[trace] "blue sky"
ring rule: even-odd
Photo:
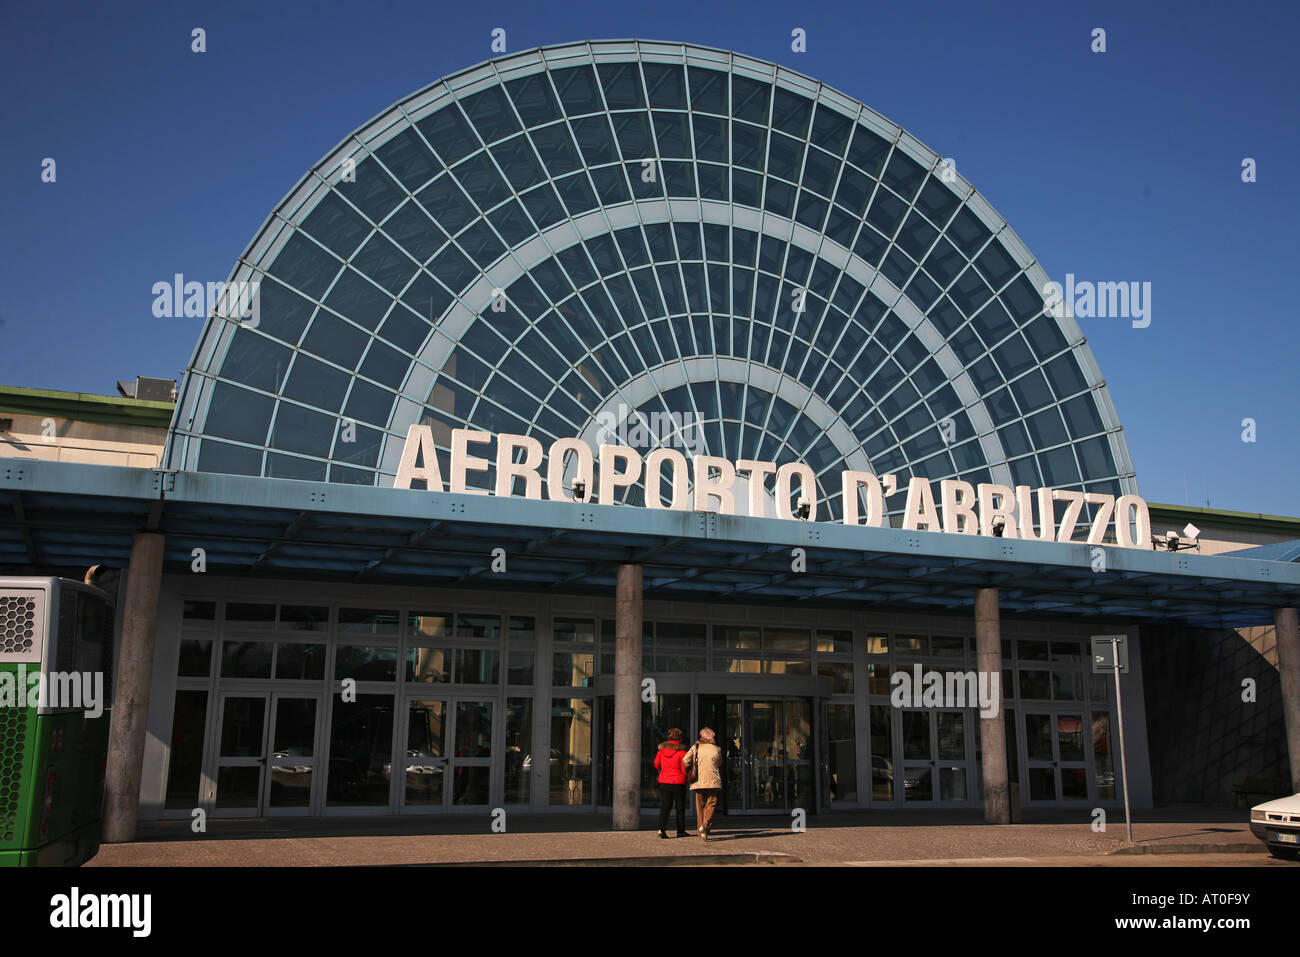
[[[179,272],[205,281],[223,279],[267,215],[307,170],[357,127],[419,87],[490,57],[491,30],[505,28],[509,51],[583,39],[632,37],[701,43],[779,62],[842,90],[895,121],[955,164],[1012,225],[1052,278],[1151,282],[1151,325],[1137,330],[1125,319],[1080,319],[1125,426],[1144,496],[1152,501],[1294,515],[1298,432],[1292,396],[1297,339],[1294,311],[1298,78],[1294,52],[1300,18],[1296,4],[1105,3],[1073,4],[930,2],[920,5],[673,2],[576,3],[283,2],[69,4],[0,2],[0,78],[9,94],[0,105],[0,384],[111,393],[115,379],[146,375],[181,378],[202,320],[153,318],[151,286]],[[807,53],[792,53],[789,36],[796,26],[807,31]],[[190,52],[192,28],[207,30],[207,53]],[[1257,160],[1258,182],[1241,182],[1242,158]],[[1094,27],[1107,30],[1107,52],[1089,50]],[[45,156],[57,160],[57,182],[39,179]],[[1256,442],[1241,441],[1245,418],[1256,422]]]

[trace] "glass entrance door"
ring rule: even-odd
[[[217,759],[215,809],[221,816],[274,816],[312,813],[315,808],[313,789],[320,703],[317,695],[241,692],[222,694]]]
[[[263,800],[263,813],[269,816],[312,814],[315,806],[313,801],[320,698],[316,695],[272,693],[271,700],[270,752],[266,759],[266,790]]]
[[[402,807],[413,810],[438,810],[455,806],[485,807],[490,805],[493,726],[495,701],[422,698],[407,701],[407,732]]]
[[[1053,714],[1026,712],[1024,716],[1024,735],[1029,802],[1037,804],[1056,804],[1087,801],[1089,793],[1089,774],[1082,713],[1063,713]]]
[[[960,710],[930,709],[901,709],[900,716],[903,800],[908,803],[924,803],[964,805],[971,801],[968,769],[969,765],[966,728],[966,713]]]
[[[806,700],[727,699],[725,740],[721,742],[728,760],[724,771],[729,813],[770,813],[801,808],[811,812],[814,808],[813,779],[813,729],[811,704]]]

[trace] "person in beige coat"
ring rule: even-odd
[[[712,819],[722,790],[722,749],[716,744],[714,731],[707,727],[700,730],[699,739],[683,758],[682,764],[688,771],[692,768],[697,769],[697,779],[689,786],[695,795],[696,812],[699,836],[708,842]]]

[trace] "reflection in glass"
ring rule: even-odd
[[[353,679],[359,681],[395,681],[397,671],[397,651],[395,647],[367,646],[339,644],[336,649],[335,680]]]
[[[530,781],[531,763],[525,761],[532,751],[532,720],[533,700],[529,698],[507,698],[506,703],[505,751],[504,760],[504,803],[509,804],[528,804],[530,800]]]
[[[316,722],[316,698],[280,697],[276,703],[276,718],[273,753],[277,757],[311,757],[314,753]]]
[[[378,635],[397,635],[399,617],[395,611],[351,608],[339,608],[338,627],[339,632],[362,633]]]
[[[408,731],[405,767],[405,806],[442,806],[446,764],[445,744],[446,740],[446,702],[438,700],[409,701],[408,708]]]
[[[501,629],[501,616],[471,615],[462,614],[457,617],[456,624],[456,636],[461,637],[469,637],[495,640],[500,637]]]
[[[870,716],[872,795],[873,801],[891,801],[895,800],[894,789],[892,730],[894,709],[887,705],[873,705],[869,707]]]
[[[462,684],[497,684],[498,652],[494,650],[466,649],[456,649],[456,659],[455,682]]]
[[[353,703],[336,696],[333,705],[327,797],[330,806],[386,806],[389,802],[389,785],[392,763],[393,699],[391,695],[360,694]]]
[[[1107,712],[1099,712],[1093,711],[1092,718],[1093,758],[1098,800],[1115,799],[1115,775],[1110,744],[1109,716]]]
[[[258,808],[260,800],[261,766],[235,766],[233,767],[221,767],[218,771],[216,807],[220,809],[235,808]]]
[[[408,615],[408,633],[413,638],[441,638],[450,635],[452,615],[448,613],[421,612]]]
[[[967,797],[966,771],[965,767],[941,767],[939,777],[940,790],[939,801],[965,801]]]
[[[409,647],[406,654],[405,673],[407,681],[438,683],[449,682],[451,677],[451,649],[427,647]]]
[[[283,642],[278,645],[275,670],[277,679],[304,680],[320,680],[324,678],[325,668],[326,644],[302,644],[294,642]]]
[[[938,760],[962,760],[966,759],[965,740],[965,717],[962,712],[946,711],[938,711],[936,715],[938,738]]]
[[[904,760],[929,760],[933,759],[929,713],[923,711],[905,710],[901,712],[902,719]]]
[[[1084,751],[1082,719],[1080,715],[1057,715],[1057,733],[1059,753],[1059,761],[1084,761]]]
[[[590,685],[593,673],[594,655],[588,652],[554,652],[553,657],[552,685],[558,687],[586,687]]]
[[[1051,716],[1047,715],[1027,713],[1025,717],[1025,730],[1027,755],[1030,760],[1049,761],[1054,760],[1052,741]]]
[[[1060,772],[1061,778],[1061,795],[1063,800],[1080,801],[1087,800],[1087,779],[1086,768],[1061,768]]]
[[[229,696],[224,699],[220,753],[222,757],[247,757],[263,755],[266,702],[264,697],[243,697]]]
[[[456,757],[488,758],[491,754],[491,746],[493,703],[482,701],[462,701],[456,703],[455,753]]]
[[[226,678],[270,678],[274,644],[270,642],[236,641],[225,641],[222,645],[222,660],[221,675]]]
[[[198,801],[208,692],[200,690],[177,690],[175,697],[165,806],[169,809],[189,809],[198,806]]]
[[[586,805],[591,803],[591,750],[592,706],[590,700],[558,698],[552,700],[550,747],[550,780],[549,805]]]
[[[850,704],[829,704],[828,709],[828,724],[827,735],[830,788],[829,797],[832,802],[840,801],[851,802],[858,800],[856,777],[856,736],[854,724],[854,706]]]
[[[210,672],[213,642],[209,639],[183,639],[181,643],[177,673],[179,677],[207,677]]]

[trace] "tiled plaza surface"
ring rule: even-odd
[[[1189,808],[1139,812],[1134,819],[1134,846],[1127,843],[1123,815],[1110,812],[1105,833],[1094,832],[1088,812],[1029,815],[1026,823],[1004,826],[984,825],[980,810],[851,812],[810,816],[804,832],[793,831],[790,817],[716,817],[710,842],[696,837],[659,839],[654,816],[644,816],[641,831],[613,831],[609,814],[508,814],[505,833],[492,833],[490,815],[418,817],[211,820],[206,834],[193,834],[188,821],[144,822],[135,844],[105,845],[88,866],[356,866],[534,862],[627,864],[728,863],[840,864],[891,861],[951,861],[999,863],[1096,858],[1112,855],[1220,854],[1238,863],[1241,854],[1267,855],[1263,845],[1250,834],[1247,809]]]

